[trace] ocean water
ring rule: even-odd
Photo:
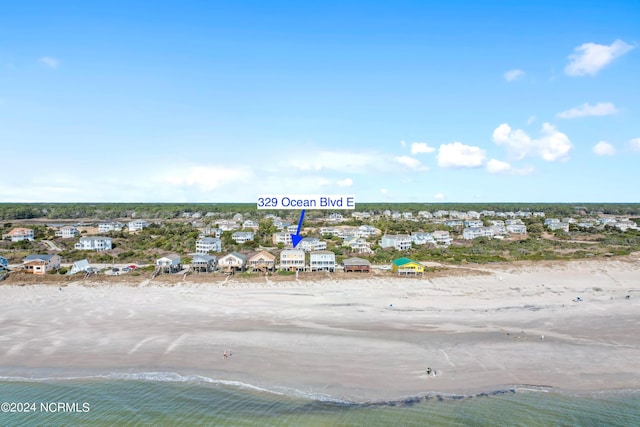
[[[56,379],[0,378],[0,426],[102,426],[125,425],[208,426],[223,425],[246,426],[640,426],[640,390],[576,394],[537,389],[517,388],[470,396],[448,396],[429,394],[382,402],[355,403],[320,395],[306,395],[302,392],[266,390],[244,384],[194,376],[188,377],[167,373],[143,373],[145,374]]]

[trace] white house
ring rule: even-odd
[[[134,221],[130,221],[127,225],[130,232],[140,231],[141,230],[149,226],[150,225],[147,221],[141,220],[132,220]]]
[[[221,252],[222,246],[221,239],[212,237],[202,237],[196,241],[196,253],[201,254],[207,254],[210,252]]]
[[[433,215],[428,211],[419,211],[418,213],[418,217],[425,219],[432,219],[433,217]]]
[[[412,242],[411,236],[404,234],[399,234],[397,235],[383,235],[381,241],[380,246],[383,248],[388,248],[392,247],[398,250],[407,250],[411,248]]]
[[[291,234],[286,232],[278,232],[273,234],[272,239],[273,239],[273,243],[277,245],[281,243],[285,245],[291,245],[292,243]]]
[[[510,224],[506,226],[506,230],[510,233],[515,234],[526,234],[527,230],[526,225],[522,224]]]
[[[467,227],[483,227],[484,225],[483,221],[478,219],[470,219],[464,221],[464,226]]]
[[[239,244],[243,244],[249,241],[253,241],[254,239],[254,232],[250,231],[237,231],[232,234],[232,238],[235,242]]]
[[[67,273],[68,275],[72,275],[77,273],[82,272],[86,273],[91,271],[91,267],[88,261],[89,260],[84,259],[83,260],[77,261],[73,263],[73,264]]]
[[[216,226],[221,230],[224,231],[229,231],[238,230],[240,227],[236,221],[223,219],[215,221]]]
[[[290,234],[296,234],[297,232],[297,224],[291,224],[293,225],[288,225],[288,226],[283,228],[284,231],[286,227],[286,232]]]
[[[123,224],[116,222],[112,222],[108,223],[102,223],[98,224],[98,231],[102,233],[104,232],[119,231],[124,227]]]
[[[232,252],[218,259],[218,268],[224,270],[231,272],[240,271],[245,271],[247,262],[246,256],[237,252]]]
[[[280,270],[305,270],[305,252],[300,249],[286,249],[281,252],[280,257]]]
[[[156,266],[163,272],[173,273],[181,270],[181,259],[179,255],[175,254],[172,254],[165,256],[156,260]]]
[[[328,219],[328,221],[333,222],[340,222],[344,220],[343,215],[339,213],[331,213]]]
[[[218,229],[220,228],[215,228],[207,227],[202,230],[200,234],[200,237],[205,237],[212,236],[216,238],[220,238],[222,234],[222,230]]]
[[[299,248],[306,252],[315,251],[325,250],[327,248],[327,244],[325,241],[321,241],[319,238],[313,237],[306,237],[301,240],[299,244]]]
[[[60,237],[64,239],[74,238],[79,235],[79,232],[77,228],[73,226],[64,226],[55,232],[55,237]]]
[[[326,271],[333,272],[336,266],[335,255],[332,251],[323,250],[319,251],[314,251],[310,253],[310,267],[311,271]]]
[[[412,242],[417,245],[431,244],[436,245],[436,242],[431,233],[425,232],[413,232],[411,235]]]
[[[463,239],[468,240],[474,239],[480,237],[484,237],[493,238],[493,230],[489,227],[469,227],[463,229]]]
[[[257,221],[251,220],[245,220],[242,225],[242,228],[246,229],[249,228],[256,230],[259,228],[259,224]]]
[[[452,243],[453,240],[448,231],[438,230],[437,230],[432,233],[433,237],[439,245],[448,246]]]
[[[18,242],[26,240],[33,241],[34,239],[34,232],[32,229],[24,228],[14,228],[8,234],[3,235],[3,239],[9,239],[13,242]]]
[[[347,236],[344,240],[342,246],[351,248],[353,252],[361,254],[372,253],[371,244],[361,237],[353,236]]]
[[[557,230],[561,230],[565,232],[569,232],[569,223],[567,222],[562,222],[558,221],[556,222],[551,222],[547,224],[546,225],[549,230],[553,231]]]
[[[378,233],[378,229],[370,225],[362,225],[358,227],[358,232],[357,230],[356,235],[359,237],[367,237],[376,236]]]
[[[459,219],[452,219],[444,222],[444,225],[450,227],[461,227],[464,225],[464,221]]]
[[[87,250],[104,251],[112,249],[112,239],[108,237],[96,236],[88,236],[84,237],[81,237],[78,243],[75,244],[74,248],[77,250]]]

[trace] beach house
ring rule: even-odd
[[[336,264],[335,257],[335,253],[331,251],[325,250],[318,251],[312,251],[310,254],[310,267],[311,271],[321,271],[334,272]]]
[[[124,226],[123,224],[116,222],[110,222],[106,223],[102,223],[98,224],[98,231],[101,233],[115,231],[121,231]]]
[[[55,237],[60,237],[64,239],[68,239],[77,237],[80,234],[78,229],[74,226],[64,226],[55,232]]]
[[[277,245],[281,243],[286,246],[287,245],[291,245],[292,243],[291,234],[286,232],[278,232],[273,234],[272,239],[273,243]]]
[[[392,271],[397,273],[401,275],[403,274],[407,275],[412,274],[424,274],[424,266],[418,262],[403,257],[392,261]]]
[[[193,271],[198,272],[210,272],[214,271],[217,267],[217,257],[215,256],[204,254],[194,254],[192,260],[191,267]]]
[[[35,254],[27,256],[23,259],[23,263],[22,265],[25,272],[34,274],[35,275],[43,275],[52,270],[59,270],[61,262],[61,257],[58,255]]]
[[[342,263],[345,272],[358,272],[369,273],[371,268],[371,264],[368,260],[356,257],[345,259]]]
[[[91,271],[91,267],[87,259],[82,259],[84,260],[77,261],[73,263],[71,267],[67,273],[67,275],[71,275],[79,273],[86,273]]]
[[[407,250],[411,248],[412,242],[411,236],[405,234],[389,235],[384,234],[379,245],[383,248],[394,248],[397,250]]]
[[[232,252],[220,258],[218,262],[218,268],[221,270],[232,273],[237,272],[242,272],[246,270],[247,260],[246,256],[237,252]]]
[[[261,251],[249,257],[248,261],[249,267],[253,270],[257,270],[265,272],[268,271],[274,271],[276,264],[276,256],[270,253],[265,251]]]
[[[74,249],[79,250],[85,250],[104,251],[112,249],[112,240],[110,237],[92,236],[88,236],[84,237],[81,237],[78,243],[75,244]]]
[[[178,272],[182,269],[181,262],[181,257],[176,254],[171,254],[160,258],[156,260],[156,264],[157,268],[160,272],[167,273],[174,273]]]
[[[292,271],[303,270],[305,269],[305,252],[300,249],[285,249],[280,254],[280,270],[288,270]]]
[[[221,239],[213,237],[202,237],[196,241],[196,253],[202,254],[206,254],[210,252],[221,252],[222,248],[222,244]]]
[[[8,239],[12,242],[18,242],[26,240],[30,241],[34,241],[34,230],[27,228],[15,228],[11,230],[7,234],[3,235],[3,239]]]
[[[306,252],[317,251],[325,250],[327,248],[327,244],[325,241],[321,241],[319,238],[313,237],[306,237],[301,240],[298,247]]]
[[[252,231],[237,231],[232,234],[232,238],[235,242],[239,244],[243,244],[249,241],[253,241],[254,239],[254,232]]]
[[[141,220],[132,220],[134,221],[130,221],[127,225],[129,231],[132,232],[140,231],[149,226],[150,225],[147,221]]]

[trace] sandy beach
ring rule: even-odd
[[[341,281],[327,276],[317,280],[249,283],[233,280],[211,283],[182,282],[163,284],[160,278],[152,282],[112,284],[77,281],[60,288],[53,285],[0,285],[0,376],[23,377],[157,373],[196,375],[217,380],[236,381],[278,392],[371,401],[434,393],[468,394],[525,386],[551,387],[571,391],[636,389],[640,381],[640,260],[638,255],[626,258],[584,261],[475,266],[476,272],[419,278],[365,277]]]

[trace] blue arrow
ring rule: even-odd
[[[300,234],[301,227],[303,222],[305,211],[306,210],[302,210],[297,228],[297,230],[296,234],[291,234],[292,243],[294,248],[298,245],[303,238]]]

